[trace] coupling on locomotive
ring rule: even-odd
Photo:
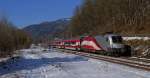
[[[83,36],[79,38],[75,39],[71,39],[59,40],[55,40],[51,42],[51,46],[55,48],[59,48],[64,49],[74,50],[88,52],[98,53],[100,54],[112,56],[131,56],[131,48],[130,46],[123,43],[123,41],[122,36],[121,36],[117,34],[107,34],[103,36],[99,35],[100,36]]]

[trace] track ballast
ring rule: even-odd
[[[105,56],[91,53],[76,51],[62,49],[58,49],[62,51],[60,52],[70,53],[83,56],[95,59],[102,60],[110,62],[119,64],[128,66],[140,69],[144,69],[145,70],[150,71],[150,63],[146,62],[143,61],[143,62],[131,59],[128,59],[128,56],[127,58],[115,57]]]

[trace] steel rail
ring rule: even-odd
[[[136,68],[145,70],[150,71],[150,63],[141,62],[127,59],[113,57],[100,55],[91,53],[81,52],[69,50],[59,49],[60,50],[63,52],[68,53],[70,53],[78,55],[87,57],[100,60],[106,61],[119,64],[128,66]]]

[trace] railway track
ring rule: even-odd
[[[140,62],[149,63],[150,65],[150,59],[143,58],[137,57],[128,57],[130,58],[123,57],[123,59],[132,60]]]
[[[83,56],[95,59],[102,60],[110,62],[119,64],[128,66],[136,68],[145,70],[150,71],[150,61],[148,60],[144,61],[140,61],[134,58],[135,59],[131,58],[130,59],[128,58],[124,58],[126,57],[122,58],[119,57],[119,58],[114,57],[106,56],[95,54],[83,52],[73,51],[69,50],[59,49],[60,50],[63,52],[68,53],[70,53]]]

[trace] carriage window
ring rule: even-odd
[[[76,42],[72,42],[72,44],[76,44]]]
[[[70,43],[69,42],[65,42],[65,45],[70,45]]]

